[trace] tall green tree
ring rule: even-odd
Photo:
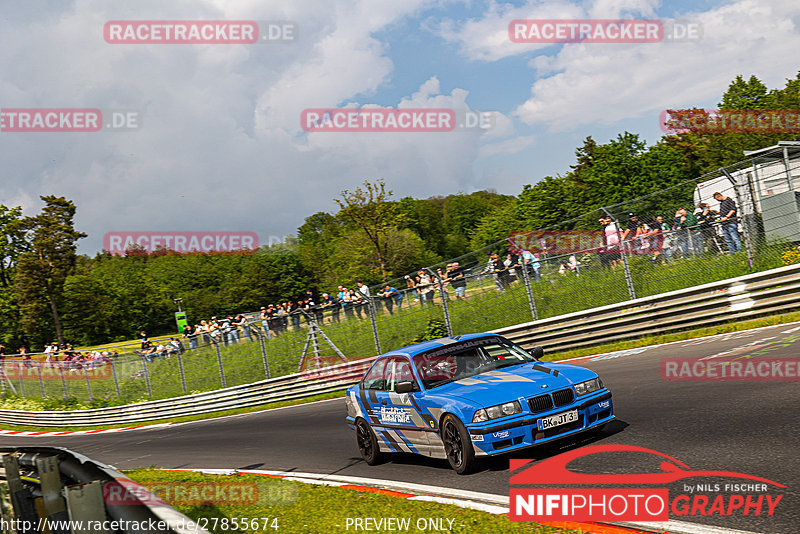
[[[392,271],[392,267],[389,263],[389,238],[390,232],[400,226],[402,217],[397,208],[397,204],[389,201],[392,191],[387,189],[384,180],[379,179],[374,182],[364,181],[363,187],[357,187],[353,191],[347,190],[342,191],[341,198],[333,199],[340,207],[339,217],[347,221],[354,227],[361,231],[375,254],[381,279],[388,279]]]
[[[60,313],[66,278],[75,270],[77,241],[87,235],[74,229],[73,219],[76,209],[74,204],[65,198],[50,195],[40,197],[46,204],[39,215],[25,218],[22,223],[31,249],[19,255],[14,283],[15,291],[21,312],[23,330],[31,337],[41,341],[45,333],[43,326],[50,322],[45,320],[44,309],[49,310],[52,327],[60,344],[64,342]]]

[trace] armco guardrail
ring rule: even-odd
[[[647,335],[659,335],[680,330],[699,328],[731,321],[778,313],[800,308],[800,264],[797,264],[689,288],[536,321],[496,330],[499,333],[527,348],[536,345],[558,350],[586,347],[606,342],[627,340]]]
[[[800,264],[798,264],[685,289],[495,330],[525,347],[540,345],[548,349],[560,349],[586,347],[605,342],[630,339],[649,334],[660,334],[782,312],[800,308]],[[133,423],[201,414],[282,401],[300,399],[323,393],[339,391],[358,381],[374,357],[325,368],[210,392],[123,406],[89,410],[62,411],[30,411],[0,410],[0,423],[46,427],[92,426]]]
[[[64,448],[54,447],[0,447],[3,461],[3,477],[8,488],[8,496],[14,512],[14,518],[2,517],[7,524],[11,524],[16,532],[51,532],[55,534],[101,532],[197,534],[209,532],[113,468]],[[106,495],[125,494],[125,503],[115,503]]]
[[[302,399],[315,395],[343,390],[359,380],[375,357],[372,357],[314,370],[215,391],[122,406],[84,410],[62,411],[38,411],[0,410],[0,423],[16,425],[48,427],[92,426],[134,423],[202,414],[264,404],[270,402],[277,402]]]

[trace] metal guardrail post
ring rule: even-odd
[[[36,458],[35,463],[39,476],[44,512],[47,522],[47,526],[45,530],[49,530],[54,534],[71,534],[71,529],[62,527],[58,528],[51,522],[55,522],[65,525],[69,518],[65,501],[61,494],[62,485],[57,456],[46,456],[41,458]]]
[[[375,310],[373,305],[372,296],[367,299],[367,307],[370,318],[376,350],[378,355],[382,354],[382,351],[380,343],[376,321],[375,316]]]
[[[147,364],[146,360],[143,358],[141,359],[142,363],[143,371],[147,390],[149,399],[150,398],[152,398],[152,393],[149,376],[149,373],[147,369]]]
[[[219,342],[212,338],[212,341],[214,345],[217,357],[219,371],[221,382],[223,388],[227,387],[221,354],[219,346]]]
[[[183,392],[186,393],[187,389],[183,364],[181,351],[180,350],[177,352],[177,356],[180,376]]]
[[[538,320],[538,315],[534,297],[530,283],[530,278],[527,264],[523,264],[520,268],[522,272],[523,281],[525,286],[531,312],[533,320]]]
[[[116,371],[116,368],[113,357],[109,360],[110,362],[111,369],[112,371],[112,375],[115,386],[116,393],[119,400],[121,396],[118,379]]]

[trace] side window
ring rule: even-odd
[[[414,382],[414,377],[411,368],[410,362],[405,358],[392,358],[387,363],[385,372],[386,382],[386,389],[390,391],[394,391],[397,382],[409,381]]]
[[[363,380],[365,390],[366,389],[381,390],[386,390],[386,382],[384,378],[384,372],[388,359],[384,358],[377,361],[372,366]]]

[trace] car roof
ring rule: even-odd
[[[486,337],[498,337],[498,334],[487,332],[482,333],[475,333],[446,337],[440,338],[411,345],[384,354],[381,356],[407,356],[411,357],[434,349],[475,339]]]

